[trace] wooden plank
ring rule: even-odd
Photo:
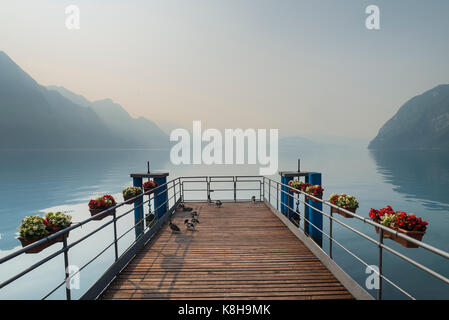
[[[191,213],[177,210],[172,219],[181,229],[181,233],[175,234],[165,225],[154,238],[117,277],[102,295],[102,299],[247,299],[255,300],[262,299],[354,299],[333,275],[320,262],[263,203],[224,203],[221,209],[212,204],[202,203],[194,203],[189,205],[200,213],[196,232],[187,231],[183,223],[184,219],[189,218]]]

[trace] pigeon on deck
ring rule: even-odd
[[[216,200],[215,203],[215,204],[217,207],[221,207],[222,203],[220,200]]]
[[[170,219],[170,221],[169,226],[172,231],[175,232],[180,232],[180,228],[175,224],[174,225]]]
[[[254,196],[251,197],[251,202],[254,203],[255,203],[256,199],[256,197]]]
[[[195,226],[193,223],[189,222],[189,221],[187,218],[184,222],[185,226],[186,224],[187,229],[192,231],[196,231]]]
[[[192,218],[200,216],[199,215],[196,211],[192,211],[191,214]]]

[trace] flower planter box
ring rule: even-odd
[[[346,218],[354,218],[353,216],[346,213],[341,210],[342,209],[331,207],[331,212],[333,213],[337,213],[341,215]],[[356,211],[356,209],[354,208],[342,208],[353,213],[357,212]]]
[[[149,191],[151,192],[147,193],[147,195],[149,195],[153,193],[154,193],[156,188],[144,188],[144,191],[145,193]]]
[[[385,230],[383,230],[383,238],[390,238],[393,234]],[[378,235],[380,232],[380,228],[376,226],[375,225],[375,230]]]
[[[298,189],[294,188],[289,188],[289,189],[292,193],[299,194],[300,192]]]
[[[63,234],[51,240],[26,251],[27,254],[31,254],[38,253],[54,244],[58,242],[63,242],[64,236],[64,234]],[[45,238],[45,237],[27,239],[20,236],[18,238],[22,245],[22,247],[25,247],[33,243]],[[61,230],[57,230],[57,231],[50,232],[46,237],[47,237],[60,231]],[[65,234],[68,239],[70,232],[69,232]],[[71,223],[67,226],[70,227]]]
[[[108,216],[115,214],[116,210],[114,209],[100,216],[93,219],[94,220],[101,220]],[[105,209],[89,209],[91,216],[94,216],[98,214],[103,211],[107,210],[107,208]]]
[[[139,201],[140,198],[138,197],[136,196],[138,195],[133,195],[135,196],[123,196],[124,198],[125,203],[128,204],[132,204],[138,201]],[[133,200],[128,200],[133,198],[136,197],[138,198],[136,198]]]
[[[397,231],[417,240],[421,241],[425,233],[425,231],[410,231],[399,228],[398,227]],[[419,246],[410,242],[407,240],[394,235],[392,233],[390,239],[398,243],[407,248],[418,248]]]
[[[305,200],[311,200],[313,202],[320,202],[306,195],[305,196]],[[322,199],[322,194],[320,195],[311,195],[317,198]]]

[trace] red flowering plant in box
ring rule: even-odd
[[[426,231],[428,223],[427,221],[423,221],[422,218],[417,217],[413,214],[407,215],[407,213],[398,211],[397,213],[396,211],[394,226],[407,231],[422,231],[422,232]]]
[[[393,214],[395,213],[391,206],[388,205],[386,208],[379,209],[379,210],[371,208],[370,212],[369,213],[369,217],[374,221],[378,223],[379,223],[386,214]]]
[[[319,185],[307,185],[309,186],[305,187],[305,192],[313,196],[321,199],[323,194],[324,189]]]
[[[156,181],[152,180],[148,180],[150,181],[146,181],[143,185],[144,192],[146,192],[153,189],[157,188],[159,185]]]
[[[394,217],[392,217],[390,227],[401,233],[406,235],[417,240],[421,241],[424,235],[427,228],[428,223],[420,218],[418,218],[413,214],[409,214],[399,211],[395,213]],[[415,248],[419,247],[419,245],[400,237],[395,234],[391,234],[390,239],[398,243],[407,248]]]
[[[378,210],[372,208],[369,214],[370,218],[376,222],[415,239],[421,241],[427,228],[428,223],[421,218],[417,218],[413,213],[409,215],[405,212],[399,211],[395,212],[390,205],[388,207]],[[398,236],[394,233],[384,230],[384,237],[389,238],[407,248],[417,248],[417,245],[409,241]],[[375,227],[377,233],[379,233],[379,227]]]
[[[110,195],[104,195],[104,196],[97,198],[94,200],[90,200],[89,205],[90,210],[105,210],[111,207],[116,205],[115,199]]]
[[[110,195],[104,195],[104,196],[97,198],[94,200],[90,200],[89,204],[89,208],[91,215],[92,216],[96,215],[105,210],[116,205],[116,202],[114,198]],[[99,217],[94,218],[94,220],[100,220],[106,217],[106,216],[114,214],[116,212],[115,209],[113,209],[103,215]]]
[[[303,192],[307,192],[306,191],[309,186],[311,186],[311,184],[306,182],[302,183],[300,187]]]

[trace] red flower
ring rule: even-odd
[[[111,206],[115,206],[116,204],[115,199],[110,195],[105,195],[102,197],[98,198],[94,200],[90,200],[88,205],[90,209],[94,210],[95,209],[105,209],[110,207]],[[111,202],[113,204],[108,204],[107,200]]]
[[[145,182],[143,185],[145,191],[147,191],[154,188],[158,187],[158,183],[153,180],[148,180],[150,181]]]
[[[413,214],[408,215],[406,212],[400,211],[394,212],[391,206],[386,206],[388,207],[378,210],[371,208],[369,215],[369,217],[378,223],[385,214],[395,214],[396,217],[395,226],[408,231],[425,231],[427,227],[428,223],[426,221],[422,221],[422,218],[418,218]]]

